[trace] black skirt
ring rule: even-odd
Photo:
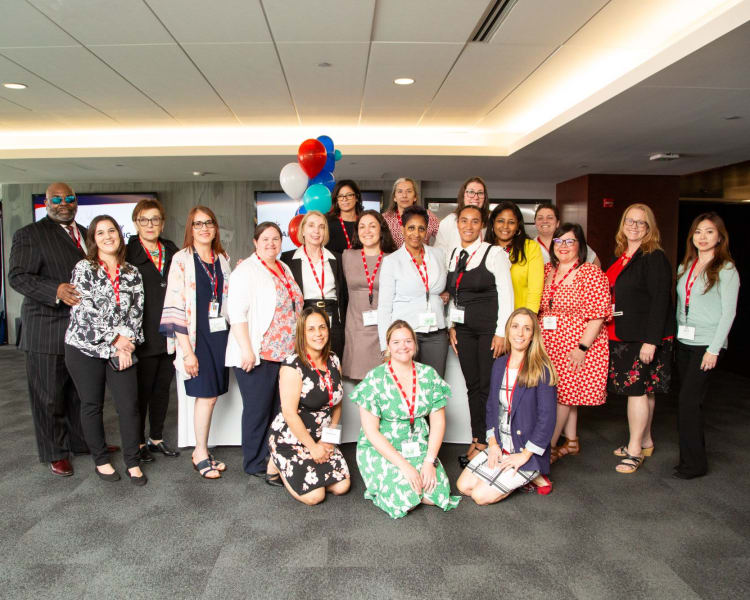
[[[607,391],[612,394],[631,396],[641,396],[645,394],[664,393],[669,391],[671,380],[674,345],[673,339],[662,340],[662,344],[656,347],[654,358],[650,364],[644,364],[639,356],[643,342],[631,342],[609,341],[609,368],[607,386]]]

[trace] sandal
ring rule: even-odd
[[[557,447],[557,457],[558,459],[566,455],[578,455],[580,451],[580,447],[578,438],[574,438],[572,439],[566,439],[565,443]]]
[[[220,472],[224,472],[227,468],[225,463],[216,460],[214,456],[209,452],[208,454],[208,458],[211,462],[214,469]]]
[[[627,454],[616,467],[616,472],[623,474],[631,474],[636,472],[641,465],[643,461],[643,456],[635,456]]]
[[[627,445],[623,445],[612,452],[616,457],[623,457],[623,458],[627,456]],[[649,447],[641,447],[641,454],[645,457],[650,457],[653,453],[655,448],[653,445]]]
[[[221,478],[221,474],[219,470],[215,468],[209,457],[196,464],[190,460],[195,470],[197,471],[202,478],[212,480]],[[219,477],[210,477],[206,475],[212,471],[219,473]]]
[[[550,464],[554,464],[559,458],[560,457],[559,452],[559,446],[550,446]]]

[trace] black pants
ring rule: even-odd
[[[140,419],[140,443],[145,443],[145,429],[146,415],[148,412],[149,424],[149,437],[154,440],[164,440],[163,429],[167,413],[170,396],[170,388],[174,375],[173,357],[166,353],[153,356],[139,357],[139,361],[136,366],[138,382],[138,403]]]
[[[680,457],[678,470],[684,474],[693,475],[704,475],[707,471],[707,461],[704,434],[704,422],[702,410],[702,406],[707,395],[711,378],[715,369],[704,371],[700,369],[701,361],[708,346],[692,346],[684,344],[678,341],[676,351],[676,360],[680,381],[680,390],[678,400],[678,421]]]
[[[255,367],[248,373],[239,368],[235,367],[234,371],[243,402],[242,423],[243,470],[249,474],[265,472],[269,454],[268,441],[269,425],[280,409],[279,386],[279,374],[281,363],[272,361],[261,360],[259,365]]]
[[[478,439],[481,444],[486,443],[486,405],[488,398],[492,366],[494,361],[491,346],[494,333],[478,333],[468,326],[456,326],[457,345],[459,362],[466,384],[471,423],[472,437]]]
[[[125,464],[128,468],[139,466],[139,432],[140,418],[138,412],[137,379],[136,369],[132,367],[123,371],[114,371],[105,359],[87,356],[75,348],[66,344],[65,349],[65,361],[79,394],[81,401],[81,421],[85,438],[97,466],[110,463],[110,459],[106,446],[103,421],[103,407],[106,387],[110,392],[119,416],[122,451]]]
[[[440,329],[433,332],[427,333],[417,333],[418,353],[415,359],[434,368],[441,377],[444,377],[449,343],[446,331],[445,329]]]
[[[28,388],[40,462],[54,462],[68,457],[70,453],[88,453],[88,448],[85,441],[81,423],[80,399],[70,374],[65,364],[65,359],[63,355],[26,352],[26,359]]]

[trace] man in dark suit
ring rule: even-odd
[[[75,223],[78,201],[72,189],[66,183],[54,183],[47,188],[45,204],[47,212],[46,217],[19,230],[14,234],[9,261],[9,284],[25,297],[22,307],[21,349],[26,350],[29,392],[40,461],[48,464],[55,475],[68,476],[74,474],[69,453],[88,453],[80,423],[80,400],[64,362],[64,338],[69,319],[69,307],[79,303],[80,297],[74,286],[69,283],[74,265],[85,256],[86,229]]]

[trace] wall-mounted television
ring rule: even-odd
[[[136,204],[144,198],[157,199],[157,194],[153,192],[137,193],[121,193],[116,194],[102,193],[82,193],[76,194],[78,201],[78,209],[75,221],[86,228],[94,217],[105,214],[112,216],[121,227],[126,243],[130,236],[137,234],[132,218],[132,212]],[[46,216],[45,194],[33,194],[34,220],[37,221]]]

